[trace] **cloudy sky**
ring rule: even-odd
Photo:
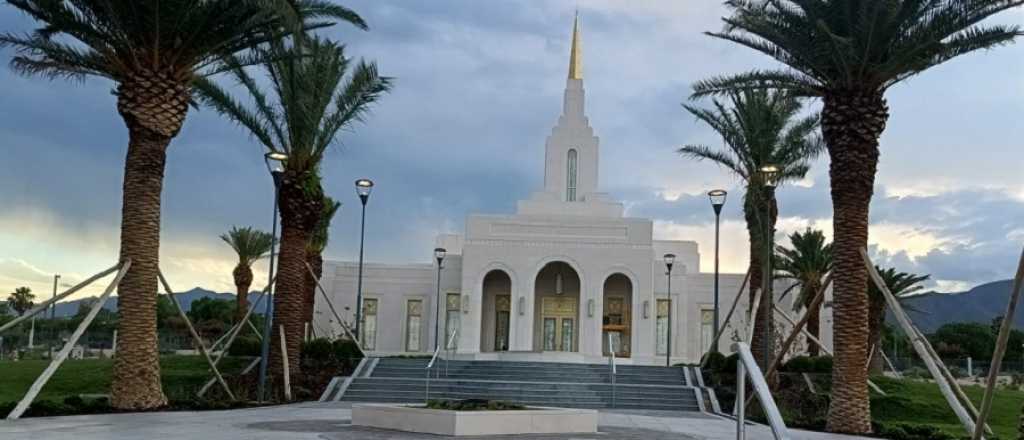
[[[683,143],[719,144],[715,135],[679,108],[696,79],[773,64],[749,50],[701,35],[702,31],[719,29],[724,9],[717,0],[564,0],[347,0],[371,24],[370,33],[339,26],[325,33],[347,43],[351,53],[377,61],[383,72],[396,78],[395,90],[378,105],[367,123],[343,135],[324,163],[325,190],[345,203],[331,231],[330,259],[353,259],[358,253],[359,205],[351,183],[364,175],[377,181],[368,215],[366,259],[377,262],[427,262],[437,233],[461,232],[467,213],[511,213],[517,201],[542,185],[544,140],[560,111],[573,13],[577,3],[583,20],[585,77],[590,119],[602,141],[601,187],[625,204],[629,215],[655,219],[655,238],[696,240],[701,244],[704,270],[711,269],[713,218],[704,193],[715,186],[730,189],[734,197],[723,212],[723,267],[732,273],[745,271],[746,237],[740,210],[738,181],[713,165],[683,160],[672,151]],[[933,276],[939,290],[955,290],[1011,276],[1024,239],[1024,50],[1023,44],[960,58],[900,85],[888,94],[892,116],[882,140],[882,158],[871,215],[871,250],[887,264]],[[107,80],[67,82],[21,77],[0,67],[0,165],[0,292],[24,285],[48,294],[54,272],[72,283],[112,265],[117,256],[121,177],[127,137]],[[270,228],[272,185],[264,167],[261,148],[241,130],[207,110],[193,111],[169,151],[164,193],[162,264],[174,288],[184,290],[197,285],[220,291],[231,291],[232,251],[216,237],[234,224]],[[832,233],[826,159],[820,160],[805,181],[780,189],[780,235],[812,225]],[[0,30],[28,30],[33,23],[9,6],[0,6]],[[998,21],[1022,23],[1024,15],[1019,9],[1000,16]],[[4,65],[12,53],[0,52]]]

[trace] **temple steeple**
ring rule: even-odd
[[[570,55],[570,60],[568,74],[568,79],[582,80],[583,73],[581,31],[578,11],[577,11],[574,22]]]

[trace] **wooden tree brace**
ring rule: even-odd
[[[124,261],[123,265],[119,263],[114,269],[120,268],[116,277],[108,286],[86,316],[73,333],[64,346],[43,372],[31,386],[26,394],[6,418],[10,420],[16,420],[20,418],[48,381],[66,359],[77,342],[105,304],[107,299],[131,267],[131,259]],[[87,282],[95,281],[91,279]]]
[[[99,273],[83,281],[60,294],[45,301],[34,307],[22,315],[5,324],[0,327],[0,333],[1,333],[32,317],[46,309],[52,304],[60,300],[69,296],[94,282],[99,279],[104,277],[118,270],[122,266],[119,262],[118,264]]]
[[[366,353],[362,347],[361,343],[357,336],[351,331],[345,322],[336,311],[330,298],[326,291],[322,286],[319,279],[315,275],[315,273],[312,268],[308,263],[305,263],[307,269],[314,280],[317,288],[322,295],[330,310],[341,327],[346,332],[356,345],[361,354],[365,357]]]
[[[203,341],[195,329],[187,315],[181,307],[173,291],[170,287],[161,271],[158,275],[159,280],[165,291],[169,296],[180,316],[184,321],[191,335],[198,347],[200,352],[207,362],[219,382],[231,400],[237,400],[226,382],[217,368],[217,366],[210,356]]]
[[[708,348],[708,352],[713,351],[713,348],[718,346],[719,341],[732,317],[737,307],[740,300],[743,296],[744,290],[750,278],[750,271],[748,269],[737,294],[725,318],[720,325],[720,328],[716,329],[716,332],[712,341]],[[709,358],[705,356],[701,363],[701,368],[705,368]]]
[[[948,382],[947,382],[922,341],[922,337],[914,328],[909,318],[876,269],[865,249],[860,249],[862,258],[871,279],[883,294],[886,301],[900,325],[911,340],[916,352],[924,362],[947,402],[969,434],[974,433],[975,425],[974,421],[960,402]]]
[[[988,374],[985,393],[983,397],[981,412],[978,418],[979,424],[983,424],[990,414],[992,402],[997,384],[998,375],[1007,346],[1011,328],[1015,316],[1015,312],[1022,290],[1022,284],[1024,284],[1024,250],[1022,250],[1017,272],[1011,290],[1007,307],[997,340],[995,351]],[[975,428],[971,438],[977,440],[982,437],[979,429]]]

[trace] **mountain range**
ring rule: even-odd
[[[231,293],[220,293],[197,287],[192,289],[184,292],[176,293],[175,297],[177,298],[183,309],[187,312],[191,309],[191,303],[202,298],[210,298],[218,300],[224,300],[235,301],[235,294]],[[96,297],[89,297],[80,299],[57,303],[55,311],[55,317],[67,317],[74,316],[83,302],[96,300]],[[104,308],[111,311],[117,311],[117,297],[111,297],[107,299]],[[249,293],[249,302],[258,301],[262,293],[257,291]],[[260,308],[253,313],[262,314],[262,303]]]
[[[930,292],[909,297],[903,303],[917,311],[908,311],[910,317],[923,333],[931,333],[944,324],[954,322],[972,322],[990,324],[994,318],[1004,315],[1012,286],[1012,280],[1002,280],[979,285],[965,292],[947,293]],[[1021,312],[1022,305],[1018,309],[1013,321],[1014,328],[1024,329],[1024,312]],[[896,322],[890,311],[886,322],[891,324]]]
[[[1013,280],[1002,280],[979,285],[965,292],[944,293],[932,292],[916,295],[905,300],[904,303],[915,310],[907,310],[915,324],[925,333],[931,333],[944,324],[954,322],[974,322],[988,324],[995,318],[1004,314]],[[197,287],[176,295],[184,310],[189,312],[192,302],[204,298],[209,298],[234,301],[235,295],[231,293],[220,293]],[[80,303],[94,298],[86,298],[57,303],[56,316],[61,317],[73,316],[78,310]],[[1024,329],[1024,312],[1018,311],[1013,322],[1015,328]],[[113,297],[108,299],[104,307],[112,311],[117,311],[117,299]],[[249,296],[250,301],[258,300],[261,292],[252,292]],[[892,323],[896,322],[890,311],[887,322]],[[263,311],[261,306],[257,313]]]

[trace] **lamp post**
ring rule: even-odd
[[[370,179],[363,178],[355,181],[356,192],[360,199],[362,205],[361,222],[360,245],[357,284],[357,295],[356,314],[355,333],[361,342],[363,339],[361,332],[362,314],[362,280],[364,249],[366,206],[374,184]]]
[[[720,226],[720,215],[727,198],[727,191],[720,189],[715,189],[708,193],[709,198],[715,214],[715,246],[714,269],[714,304],[713,327],[716,334],[719,330],[719,260]],[[710,350],[715,353],[719,352],[717,340]]]
[[[265,162],[268,170],[273,178],[274,188],[273,216],[272,225],[272,245],[269,263],[267,298],[265,298],[264,327],[262,331],[261,358],[259,370],[258,395],[258,402],[264,402],[266,395],[266,382],[269,359],[271,334],[273,317],[273,303],[275,264],[275,254],[278,217],[278,203],[279,189],[284,172],[284,162],[288,159],[287,155],[281,152],[270,152],[265,154]]]
[[[61,277],[59,274],[55,274],[54,277],[53,288],[53,292],[52,297],[55,298],[57,294],[58,282]],[[55,319],[56,302],[51,304],[50,311],[50,319]]]
[[[435,341],[435,352],[439,346],[439,325],[442,314],[441,309],[442,300],[440,291],[442,263],[446,255],[446,249],[438,247],[434,249],[434,256],[437,262],[437,275],[436,308],[435,331],[434,337]]]
[[[772,263],[774,231],[771,225],[771,203],[781,170],[775,164],[767,164],[759,169],[764,187],[762,204],[764,211],[761,215],[763,222],[763,239],[765,243],[765,251],[763,264],[762,287],[762,301],[767,303],[767,307],[762,307],[762,318],[765,325],[765,332],[763,344],[764,360],[764,368],[768,368],[772,359],[771,350],[771,336],[773,332],[773,326],[771,322],[772,310],[774,302],[773,298],[770,294],[770,287],[772,283]]]
[[[667,316],[666,343],[666,366],[671,366],[672,336],[672,309],[671,286],[671,274],[676,255],[669,253],[663,256],[664,262],[667,268],[666,277],[667,275],[667,307],[668,305]]]

